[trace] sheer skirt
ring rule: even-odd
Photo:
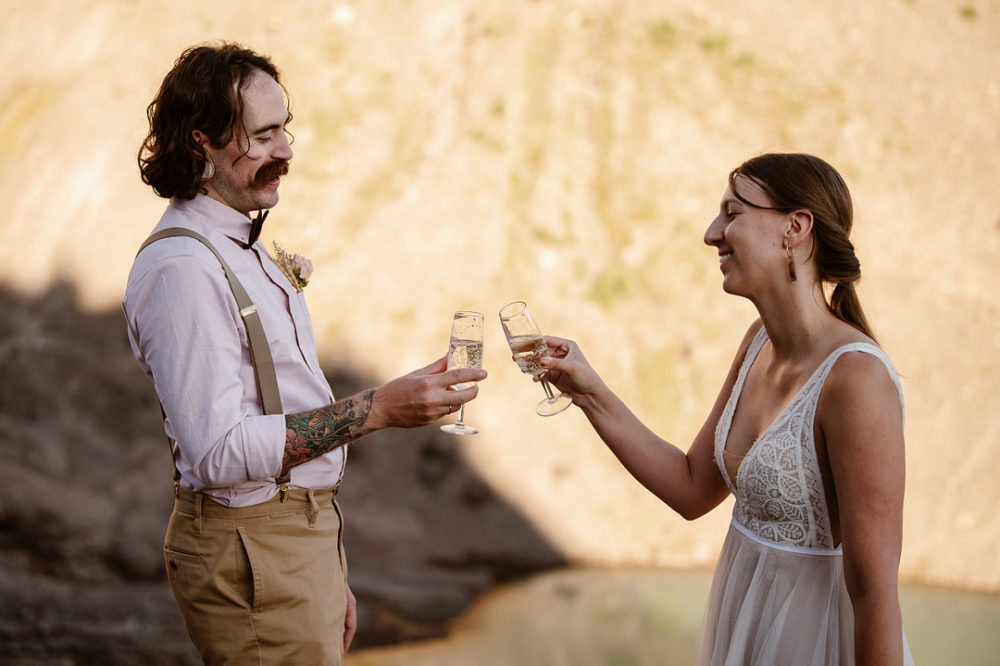
[[[853,607],[844,583],[842,555],[839,550],[807,549],[767,542],[733,521],[723,546],[713,581],[706,613],[699,662],[704,666],[854,666]],[[913,664],[904,636],[904,664]]]

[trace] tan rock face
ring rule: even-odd
[[[871,3],[858,0],[822,7],[800,3],[546,2],[408,3],[388,10],[383,3],[296,3],[276,14],[271,4],[251,0],[234,7],[183,2],[164,7],[97,1],[76,12],[53,0],[6,7],[0,54],[10,66],[0,71],[0,234],[0,287],[6,299],[0,331],[0,431],[7,484],[0,519],[43,551],[18,543],[13,550],[30,570],[97,581],[121,569],[156,578],[164,499],[142,494],[140,514],[122,511],[116,501],[168,473],[144,379],[132,366],[115,313],[131,258],[164,206],[138,179],[134,158],[145,129],[144,109],[174,58],[189,44],[233,36],[275,57],[292,97],[295,158],[263,237],[310,258],[315,269],[306,292],[327,366],[381,382],[445,353],[451,312],[467,308],[493,313],[510,300],[526,299],[546,332],[578,339],[594,364],[655,431],[684,447],[701,425],[741,335],[755,314],[749,305],[720,293],[716,258],[700,242],[733,166],[758,151],[799,150],[820,154],[843,172],[855,196],[855,240],[864,275],[860,294],[878,335],[901,371],[907,398],[908,483],[902,578],[991,590],[1000,589],[998,490],[991,473],[1000,445],[993,404],[1000,390],[1000,301],[991,275],[1000,252],[1000,203],[997,199],[1000,96],[999,3]],[[483,431],[472,440],[451,443],[402,432],[358,455],[343,496],[357,541],[380,547],[395,568],[416,543],[459,543],[464,558],[497,575],[499,551],[529,569],[556,561],[710,568],[721,541],[727,507],[692,525],[672,515],[623,473],[577,412],[543,420],[532,413],[541,392],[512,365],[496,318],[486,337],[485,366],[491,374],[467,416]],[[42,519],[59,511],[38,496],[52,486],[64,488],[108,530],[73,543],[84,518]],[[408,451],[403,484],[390,502],[365,504],[365,474],[396,478],[381,458],[394,448]],[[428,525],[392,508],[406,500],[414,492],[424,516],[439,502],[454,503],[457,529],[432,540]],[[525,547],[457,534],[495,528],[479,515],[490,515],[526,538]],[[456,463],[443,463],[421,446],[447,446]],[[490,553],[469,553],[472,542],[488,544]],[[137,478],[107,471],[140,468]],[[461,585],[478,590],[478,572]]]

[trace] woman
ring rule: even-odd
[[[687,453],[657,437],[608,389],[572,340],[548,337],[552,355],[544,361],[550,379],[580,406],[601,438],[636,479],[686,519],[696,519],[717,506],[732,492],[736,499],[731,525],[716,569],[702,637],[702,664],[912,664],[902,631],[897,575],[901,544],[904,467],[903,410],[900,382],[887,356],[876,345],[853,287],[861,272],[849,236],[853,215],[850,194],[840,175],[823,160],[803,154],[767,154],[749,160],[731,173],[719,212],[706,231],[704,242],[718,251],[725,292],[750,299],[761,316],[747,330],[711,412]]]

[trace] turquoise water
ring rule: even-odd
[[[904,585],[899,594],[905,630],[917,666],[932,665],[995,666],[1000,663],[1000,596],[945,589]]]
[[[457,623],[450,638],[430,644],[359,653],[347,662],[353,666],[448,666],[472,663],[483,666],[683,666],[696,663],[698,639],[711,576],[707,573],[601,570],[567,570],[542,575],[490,594]],[[904,626],[917,666],[995,666],[1000,663],[1000,596],[915,586],[904,586],[900,595]]]

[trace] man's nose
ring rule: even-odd
[[[293,152],[290,143],[286,134],[282,133],[276,142],[273,157],[286,160],[291,160],[293,156]]]

